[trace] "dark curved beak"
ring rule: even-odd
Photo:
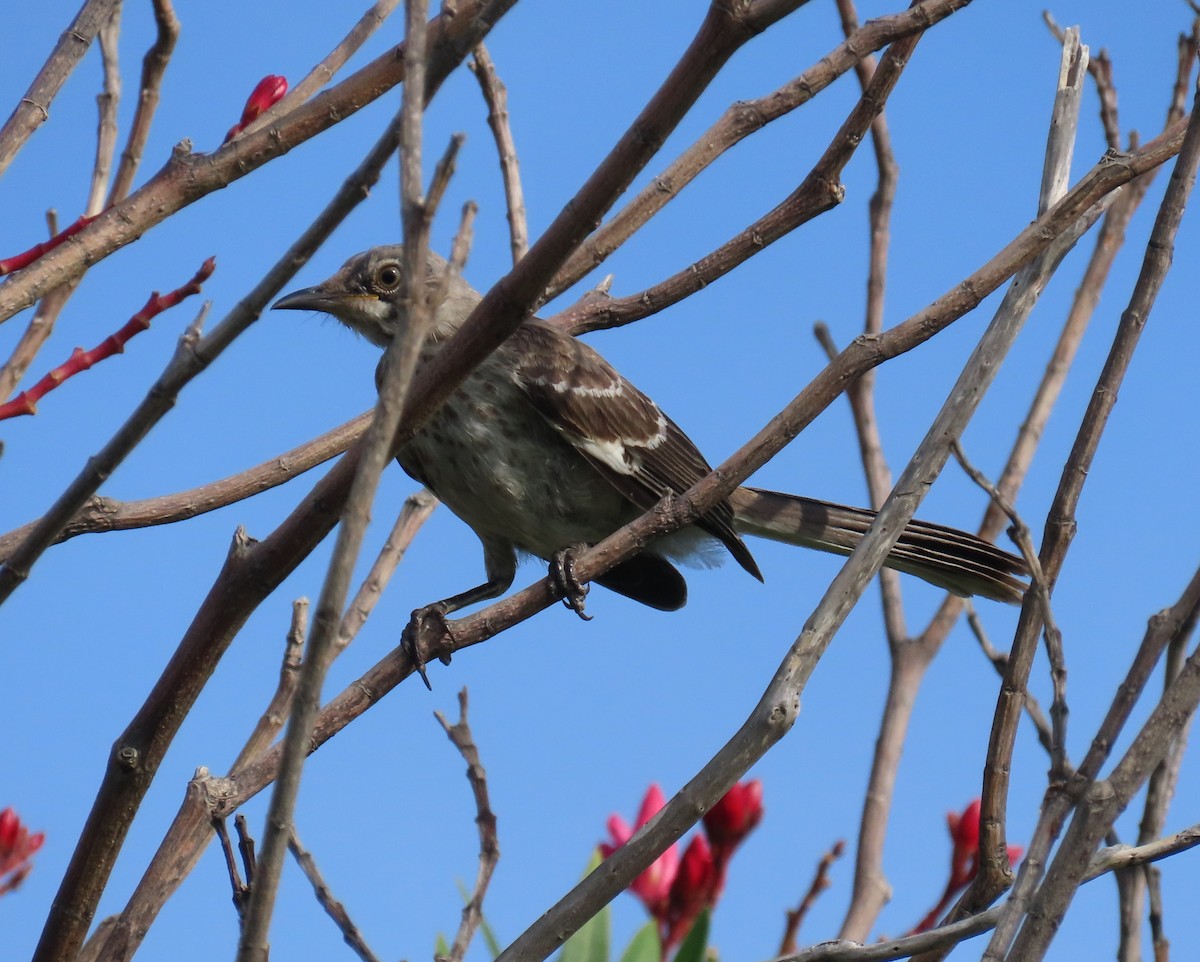
[[[311,310],[328,312],[341,300],[338,296],[320,286],[314,286],[289,293],[278,300],[272,305],[271,309]]]

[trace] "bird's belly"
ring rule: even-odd
[[[452,511],[483,537],[503,538],[524,551],[544,558],[569,545],[597,542],[640,513],[566,441],[562,439],[524,399],[503,396],[510,387],[497,388],[494,381],[480,387],[468,380],[402,450],[398,459],[407,472],[430,488]]]

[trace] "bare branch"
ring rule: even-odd
[[[815,874],[809,888],[796,909],[787,911],[785,932],[779,950],[779,955],[790,955],[798,952],[797,937],[800,926],[820,894],[831,885],[829,874],[832,864],[842,856],[845,846],[844,840],[838,840],[819,860]]]
[[[1157,217],[1139,277],[1081,424],[1047,520],[1040,557],[1049,585],[1055,583],[1074,534],[1074,514],[1086,475],[1132,355],[1162,283],[1185,202],[1194,181],[1196,164],[1200,156],[1200,124],[1194,113]],[[1021,699],[1003,693],[996,712],[984,781],[984,819],[980,839],[992,851],[1003,850],[1003,812],[1008,785],[1007,768],[1012,753]],[[994,958],[1002,957],[1014,932],[1041,864],[1069,802],[1045,806],[1020,875],[1026,882],[1015,890],[1006,906],[1006,918],[998,928],[988,949]],[[1026,687],[1039,625],[1038,609],[1026,599],[1003,691],[1020,692]],[[1094,779],[1099,761],[1107,755],[1093,750],[1080,766],[1081,777]],[[985,894],[988,885],[982,873],[967,895],[968,904]],[[1118,712],[1116,702],[1109,718],[1117,730],[1106,733],[1115,737],[1129,708]]]
[[[186,520],[248,498],[282,484],[344,452],[363,435],[374,411],[367,411],[316,438],[235,475],[174,494],[127,502],[101,496],[90,497],[57,535],[54,544],[61,543],[79,535],[160,525]],[[0,562],[5,561],[38,522],[34,521],[0,536]]]
[[[438,306],[429,300],[425,282],[429,232],[437,204],[431,189],[428,200],[422,193],[422,120],[426,102],[427,0],[406,0],[406,26],[404,52],[405,80],[398,117],[401,185],[401,212],[405,245],[403,259],[405,296],[399,308],[407,322],[397,327],[384,362],[375,415],[361,445],[362,452],[342,515],[334,550],[323,582],[288,724],[283,738],[280,770],[269,804],[256,881],[250,897],[237,953],[238,962],[254,962],[268,958],[268,937],[289,833],[294,830],[294,811],[314,717],[319,709],[325,676],[338,651],[336,634],[382,472],[391,458],[392,440],[400,424],[421,350]],[[442,167],[451,170],[456,146],[452,143]]]
[[[309,601],[306,597],[293,601],[291,625],[287,633],[284,655],[281,665],[277,687],[254,729],[240,751],[232,766],[235,771],[248,760],[267,748],[282,728],[290,712],[301,663],[308,623]]]
[[[262,114],[246,127],[247,132],[256,131],[272,123],[307,100],[336,74],[349,59],[382,25],[399,4],[399,0],[380,0],[368,9],[338,45],[276,104]]]
[[[361,932],[351,919],[343,903],[336,899],[320,872],[312,855],[301,844],[294,829],[290,831],[288,842],[289,849],[312,886],[318,901],[343,934],[344,942],[365,962],[379,962],[378,958],[371,950]]]
[[[473,52],[473,59],[467,63],[479,83],[488,111],[487,120],[496,144],[504,188],[513,264],[517,264],[528,248],[528,232],[525,207],[518,160],[510,126],[507,105],[507,91],[499,76],[484,44],[479,44]]]
[[[143,58],[138,102],[116,174],[105,206],[110,206],[124,200],[128,195],[141,160],[154,115],[159,103],[162,81],[180,32],[180,25],[170,0],[152,0],[156,29],[156,39]]]
[[[1068,713],[1065,694],[1066,672],[1061,633],[1051,607],[1049,588],[1030,535],[1029,529],[1017,512],[1015,507],[984,474],[969,462],[959,442],[955,441],[952,446],[954,456],[966,474],[987,493],[1012,522],[1010,531],[1022,554],[1030,571],[1031,587],[1037,598],[1044,627],[1044,634],[1053,687],[1053,697],[1050,714],[1052,724],[1050,748],[1051,766],[1049,776],[1052,781],[1063,781],[1067,778],[1066,737],[1066,721]],[[1026,693],[1026,707],[1028,708],[1031,696]]]
[[[403,80],[403,66],[395,51],[389,51],[340,83],[292,111],[276,125],[240,137],[211,154],[192,154],[190,141],[179,144],[162,170],[124,201],[108,209],[69,242],[55,249],[0,287],[0,322],[29,306],[52,289],[75,278],[109,254],[141,237],[146,231],[184,207],[246,175],[352,114]],[[516,0],[460,0],[453,16],[439,15],[430,25],[432,72],[441,79],[460,63],[463,51],[476,44]]]
[[[862,56],[932,26],[968,4],[971,0],[922,0],[906,11],[872,20],[814,65],[784,86],[760,98],[731,105],[715,123],[605,225],[594,233],[555,275],[541,301],[549,301],[599,265],[730,147],[805,103],[857,64]]]
[[[62,34],[53,52],[0,130],[0,174],[4,171],[32,134],[49,116],[49,106],[67,78],[81,60],[102,26],[111,16],[119,0],[86,0],[73,21]]]
[[[467,774],[475,801],[477,813],[476,820],[480,842],[479,865],[475,887],[462,913],[462,920],[449,954],[450,962],[462,962],[471,940],[483,919],[482,904],[500,855],[496,826],[496,817],[490,807],[486,776],[467,718],[468,698],[467,689],[463,688],[458,695],[460,718],[456,724],[450,725],[442,713],[434,711],[436,718],[467,764]]]

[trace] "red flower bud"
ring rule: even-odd
[[[694,835],[685,851],[670,891],[666,924],[662,940],[664,951],[679,943],[691,928],[697,918],[704,909],[712,907],[716,899],[718,878],[717,869],[710,846],[704,835]]]
[[[258,83],[247,100],[240,119],[228,132],[223,143],[227,143],[263,113],[269,109],[286,94],[288,87],[286,78],[276,75],[268,75]]]
[[[16,888],[33,867],[28,859],[40,848],[44,841],[44,833],[30,834],[12,808],[5,808],[0,814],[0,896]]]
[[[976,858],[979,845],[981,808],[980,798],[973,800],[961,814],[951,812],[946,815],[952,843],[950,884],[959,887],[964,886],[974,878],[977,872]]]
[[[762,784],[760,780],[755,779],[735,784],[703,817],[705,832],[714,850],[722,852],[726,858],[760,822],[764,811],[762,801]]]

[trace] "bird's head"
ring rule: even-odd
[[[320,284],[289,293],[274,303],[272,309],[313,310],[328,313],[378,346],[385,347],[391,343],[397,326],[405,320],[399,306],[404,284],[401,244],[373,248],[353,256],[332,276]],[[453,277],[437,314],[434,337],[444,337],[453,334],[481,297],[459,277]],[[431,251],[426,262],[426,283],[432,283],[447,271],[448,263]]]

